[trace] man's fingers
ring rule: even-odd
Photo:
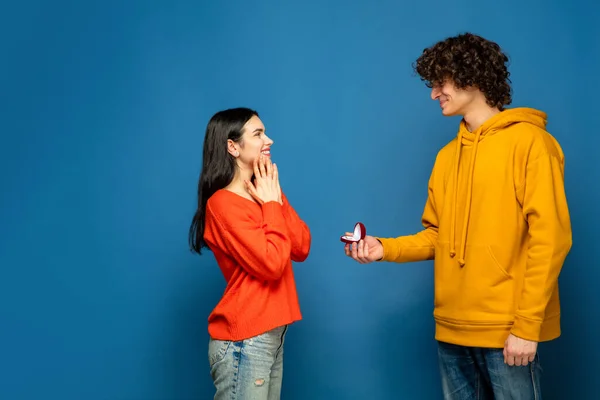
[[[532,354],[523,356],[522,359],[521,365],[523,366],[527,366],[529,363],[533,363],[533,362],[535,358],[535,353]]]
[[[346,255],[352,258],[356,261],[362,264],[366,264],[372,262],[369,258],[369,246],[362,240],[357,243],[356,242],[344,245],[344,251]],[[351,235],[350,233],[346,232],[346,235]]]
[[[364,264],[369,263],[368,254],[369,256],[368,247],[364,241],[365,240],[361,240],[358,245],[359,249],[359,259],[360,257],[362,263]]]
[[[368,263],[369,261],[369,249],[367,244],[364,241],[360,241],[363,243],[363,259],[365,263]]]
[[[362,249],[359,244],[355,243],[352,243],[351,247],[352,251],[352,258],[356,261],[362,264],[363,262]]]
[[[356,245],[354,242],[351,246],[351,250],[352,258],[358,261],[358,257]]]
[[[366,264],[370,263],[369,254],[369,248],[367,244],[362,240],[358,242],[358,255],[359,259],[362,264]]]
[[[505,348],[503,352],[504,358],[504,362],[511,366],[526,366],[530,363],[534,361],[535,357],[535,354],[531,355],[525,355],[514,353],[510,351]]]
[[[514,365],[517,366],[521,366],[522,364],[522,357],[517,357],[519,356],[515,357],[514,358]]]
[[[349,244],[345,244],[344,249],[346,256],[351,256],[351,253],[349,248],[350,246]]]

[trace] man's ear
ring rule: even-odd
[[[227,145],[228,151],[232,156],[237,158],[239,156],[239,152],[238,147],[236,143],[230,139],[228,139]]]

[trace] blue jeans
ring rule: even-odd
[[[442,381],[442,387],[445,400],[541,400],[540,379],[542,372],[538,355],[536,354],[534,361],[526,366],[510,366],[504,363],[503,349],[466,347],[439,342],[438,347],[439,362]]]
[[[260,335],[240,341],[226,341],[210,339],[208,355],[211,374],[216,390],[214,400],[279,400],[282,386],[283,370],[283,351],[285,335],[287,330],[287,325],[272,330]]]

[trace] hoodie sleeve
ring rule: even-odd
[[[434,184],[433,184],[435,168],[429,179],[428,188],[428,196],[422,216],[422,225],[426,228],[415,234],[391,238],[376,238],[383,244],[383,257],[379,261],[397,262],[398,263],[432,260],[435,254],[435,245],[437,241],[438,233],[438,214],[436,209],[435,198],[433,191]]]
[[[523,215],[529,226],[529,242],[526,268],[523,287],[512,331],[513,335],[528,340],[539,341],[542,322],[545,316],[545,310],[557,283],[559,274],[572,244],[572,236],[570,218],[564,186],[564,164],[561,156],[554,154],[543,154],[527,164],[524,184],[516,191],[522,202]]]

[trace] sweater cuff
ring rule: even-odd
[[[276,224],[281,223],[285,224],[285,220],[283,214],[283,206],[276,201],[270,201],[262,204],[262,209],[264,220],[267,224]]]
[[[383,257],[376,261],[392,261],[398,258],[399,252],[398,246],[395,245],[394,240],[396,239],[390,238],[383,238],[375,237],[382,244],[383,250]]]
[[[540,334],[542,322],[540,320],[539,322],[516,315],[514,323],[511,332],[514,336],[527,340],[536,342],[540,342]]]

